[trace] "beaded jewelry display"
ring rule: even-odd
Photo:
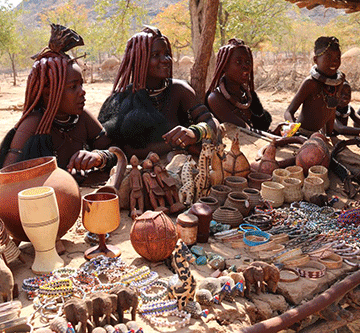
[[[177,309],[176,310],[158,315],[159,316],[143,316],[153,325],[159,327],[167,327],[182,328],[189,324],[190,323],[191,315],[185,311],[181,311]],[[175,316],[183,319],[175,321],[170,321],[165,317],[169,317],[171,316]]]
[[[243,240],[246,245],[251,246],[255,246],[260,245],[266,243],[270,240],[271,235],[270,234],[263,231],[257,230],[249,230],[244,233]],[[254,241],[249,239],[250,236],[262,237],[263,239],[264,240]]]
[[[129,284],[132,282],[138,281],[143,279],[147,277],[150,273],[150,271],[149,267],[145,266],[142,266],[144,267],[134,269],[129,272],[124,274],[120,277],[120,281],[125,284]]]
[[[155,282],[140,289],[140,296],[144,303],[145,302],[153,302],[162,300],[168,297],[168,285],[167,281],[160,279]],[[152,292],[155,288],[156,292],[154,293]]]
[[[131,281],[129,285],[132,287],[136,288],[140,288],[151,284],[155,282],[159,277],[158,273],[154,271],[149,272],[151,273],[145,275],[146,277],[139,280]]]
[[[61,279],[57,280],[54,280],[40,286],[38,291],[39,295],[42,295],[50,297],[69,296],[73,294],[74,290],[72,281],[69,279]]]
[[[155,315],[173,311],[177,309],[177,300],[164,300],[166,301],[162,301],[150,302],[145,304],[138,309],[138,310],[141,314],[145,316],[148,315]]]
[[[26,279],[23,280],[22,289],[23,291],[28,292],[33,292],[38,290],[40,286],[49,282],[51,275],[44,275],[40,276]]]
[[[326,272],[326,266],[321,263],[313,261],[311,261],[307,263],[306,266],[297,267],[298,272],[301,277],[312,278],[320,278],[324,276]],[[309,269],[316,269],[315,271]]]

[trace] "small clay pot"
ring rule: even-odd
[[[281,184],[282,184],[282,181],[290,176],[290,171],[286,170],[287,169],[277,168],[279,169],[275,169],[272,174],[272,181],[277,182]]]
[[[244,217],[248,216],[250,212],[251,208],[248,195],[242,192],[230,192],[225,202],[224,206],[229,207],[233,207],[238,209]]]
[[[215,185],[211,187],[209,196],[216,198],[218,201],[220,206],[223,206],[228,195],[231,191],[231,189],[229,186],[223,185]]]
[[[216,198],[211,196],[209,196],[205,197],[199,198],[198,203],[202,203],[208,205],[211,209],[213,213],[220,205],[219,202]]]
[[[318,177],[324,180],[324,189],[326,190],[329,188],[330,184],[330,182],[328,176],[328,169],[324,166],[320,165],[317,165],[310,167],[308,171],[308,176],[311,177]]]
[[[295,165],[293,166],[289,166],[284,169],[290,172],[289,178],[296,178],[301,180],[301,184],[303,185],[304,179],[305,178],[304,175],[303,168],[300,166]]]
[[[252,188],[245,188],[242,192],[246,194],[249,197],[250,209],[252,209],[256,206],[262,204],[263,201],[262,201],[261,197],[260,192],[258,189]]]
[[[246,178],[245,177],[235,176],[229,176],[224,179],[224,184],[232,189],[233,192],[242,191],[243,189],[248,187],[248,182]]]
[[[270,181],[268,182],[263,182],[261,185],[261,195],[264,201],[265,200],[271,201],[274,208],[280,207],[284,202],[284,185],[283,185],[279,183]]]
[[[253,172],[248,175],[248,183],[250,188],[254,188],[260,190],[261,188],[261,184],[266,181],[270,181],[272,180],[272,176],[268,174],[265,173]]]

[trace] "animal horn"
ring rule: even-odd
[[[94,327],[94,325],[88,318],[87,323],[93,327]]]
[[[111,314],[110,317],[114,319],[116,321],[118,321],[118,317],[117,319],[116,316],[113,314]]]

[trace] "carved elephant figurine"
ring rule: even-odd
[[[10,269],[2,259],[0,255],[0,295],[2,296],[2,300],[3,302],[12,301],[13,297],[14,281],[13,275]]]
[[[253,266],[250,265],[244,270],[243,275],[244,275],[246,288],[244,293],[247,298],[249,298],[250,294],[251,286],[255,284],[255,288],[256,294],[260,294],[261,286],[264,282],[264,273],[262,268],[261,267]]]
[[[135,322],[136,316],[136,312],[138,304],[138,295],[136,290],[129,287],[117,286],[113,288],[112,288],[110,292],[111,294],[115,294],[117,297],[117,310],[119,318],[119,322],[122,323],[124,318],[123,317],[124,311],[129,309],[132,308],[131,313],[131,320]]]
[[[116,311],[117,307],[117,299],[116,295],[112,294],[108,294],[104,292],[98,292],[93,294],[92,295],[91,293],[90,298],[92,302],[93,314],[92,312],[93,320],[94,322],[96,327],[100,326],[100,317],[106,316],[106,322],[109,326],[110,324],[112,312],[113,313]]]
[[[75,329],[76,325],[80,322],[80,328],[76,331],[80,333],[90,332],[91,333],[92,325],[89,319],[91,318],[93,310],[92,309],[92,303],[90,299],[83,299],[73,298],[66,301],[64,305],[64,313],[67,321],[71,323]]]
[[[266,263],[267,262],[260,261],[256,261],[252,263],[251,262],[250,266],[255,266],[260,267],[263,269],[264,277],[264,283],[265,281],[267,286],[267,290],[273,293],[275,293],[277,289],[278,283],[280,279],[280,272],[278,268],[275,265]],[[264,293],[265,289],[265,284],[263,283],[261,286],[261,289]]]

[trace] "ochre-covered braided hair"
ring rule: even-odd
[[[134,35],[128,40],[124,56],[114,83],[113,92],[120,92],[125,90],[127,86],[131,83],[133,84],[132,91],[134,92],[146,88],[146,82],[149,62],[151,54],[151,49],[154,41],[160,38],[165,40],[168,45],[171,58],[172,56],[170,42],[166,36],[162,35],[159,29],[148,26],[147,25],[141,32]],[[171,73],[170,77],[172,77],[172,68]]]
[[[224,74],[226,66],[234,50],[238,48],[243,48],[249,53],[251,61],[250,83],[250,91],[254,91],[253,67],[253,59],[251,50],[249,46],[245,45],[244,40],[233,38],[228,41],[228,43],[220,48],[217,55],[215,73],[212,81],[207,92],[209,94],[219,85],[220,81]]]
[[[35,108],[40,107],[43,102],[42,97],[45,88],[49,89],[48,103],[37,128],[35,134],[49,134],[52,126],[53,121],[58,110],[66,80],[67,65],[75,60],[63,52],[77,45],[83,45],[83,40],[76,32],[60,25],[51,24],[52,30],[49,46],[33,57],[35,61],[28,77],[25,95],[24,110],[21,118],[15,126],[17,129],[22,122]]]

